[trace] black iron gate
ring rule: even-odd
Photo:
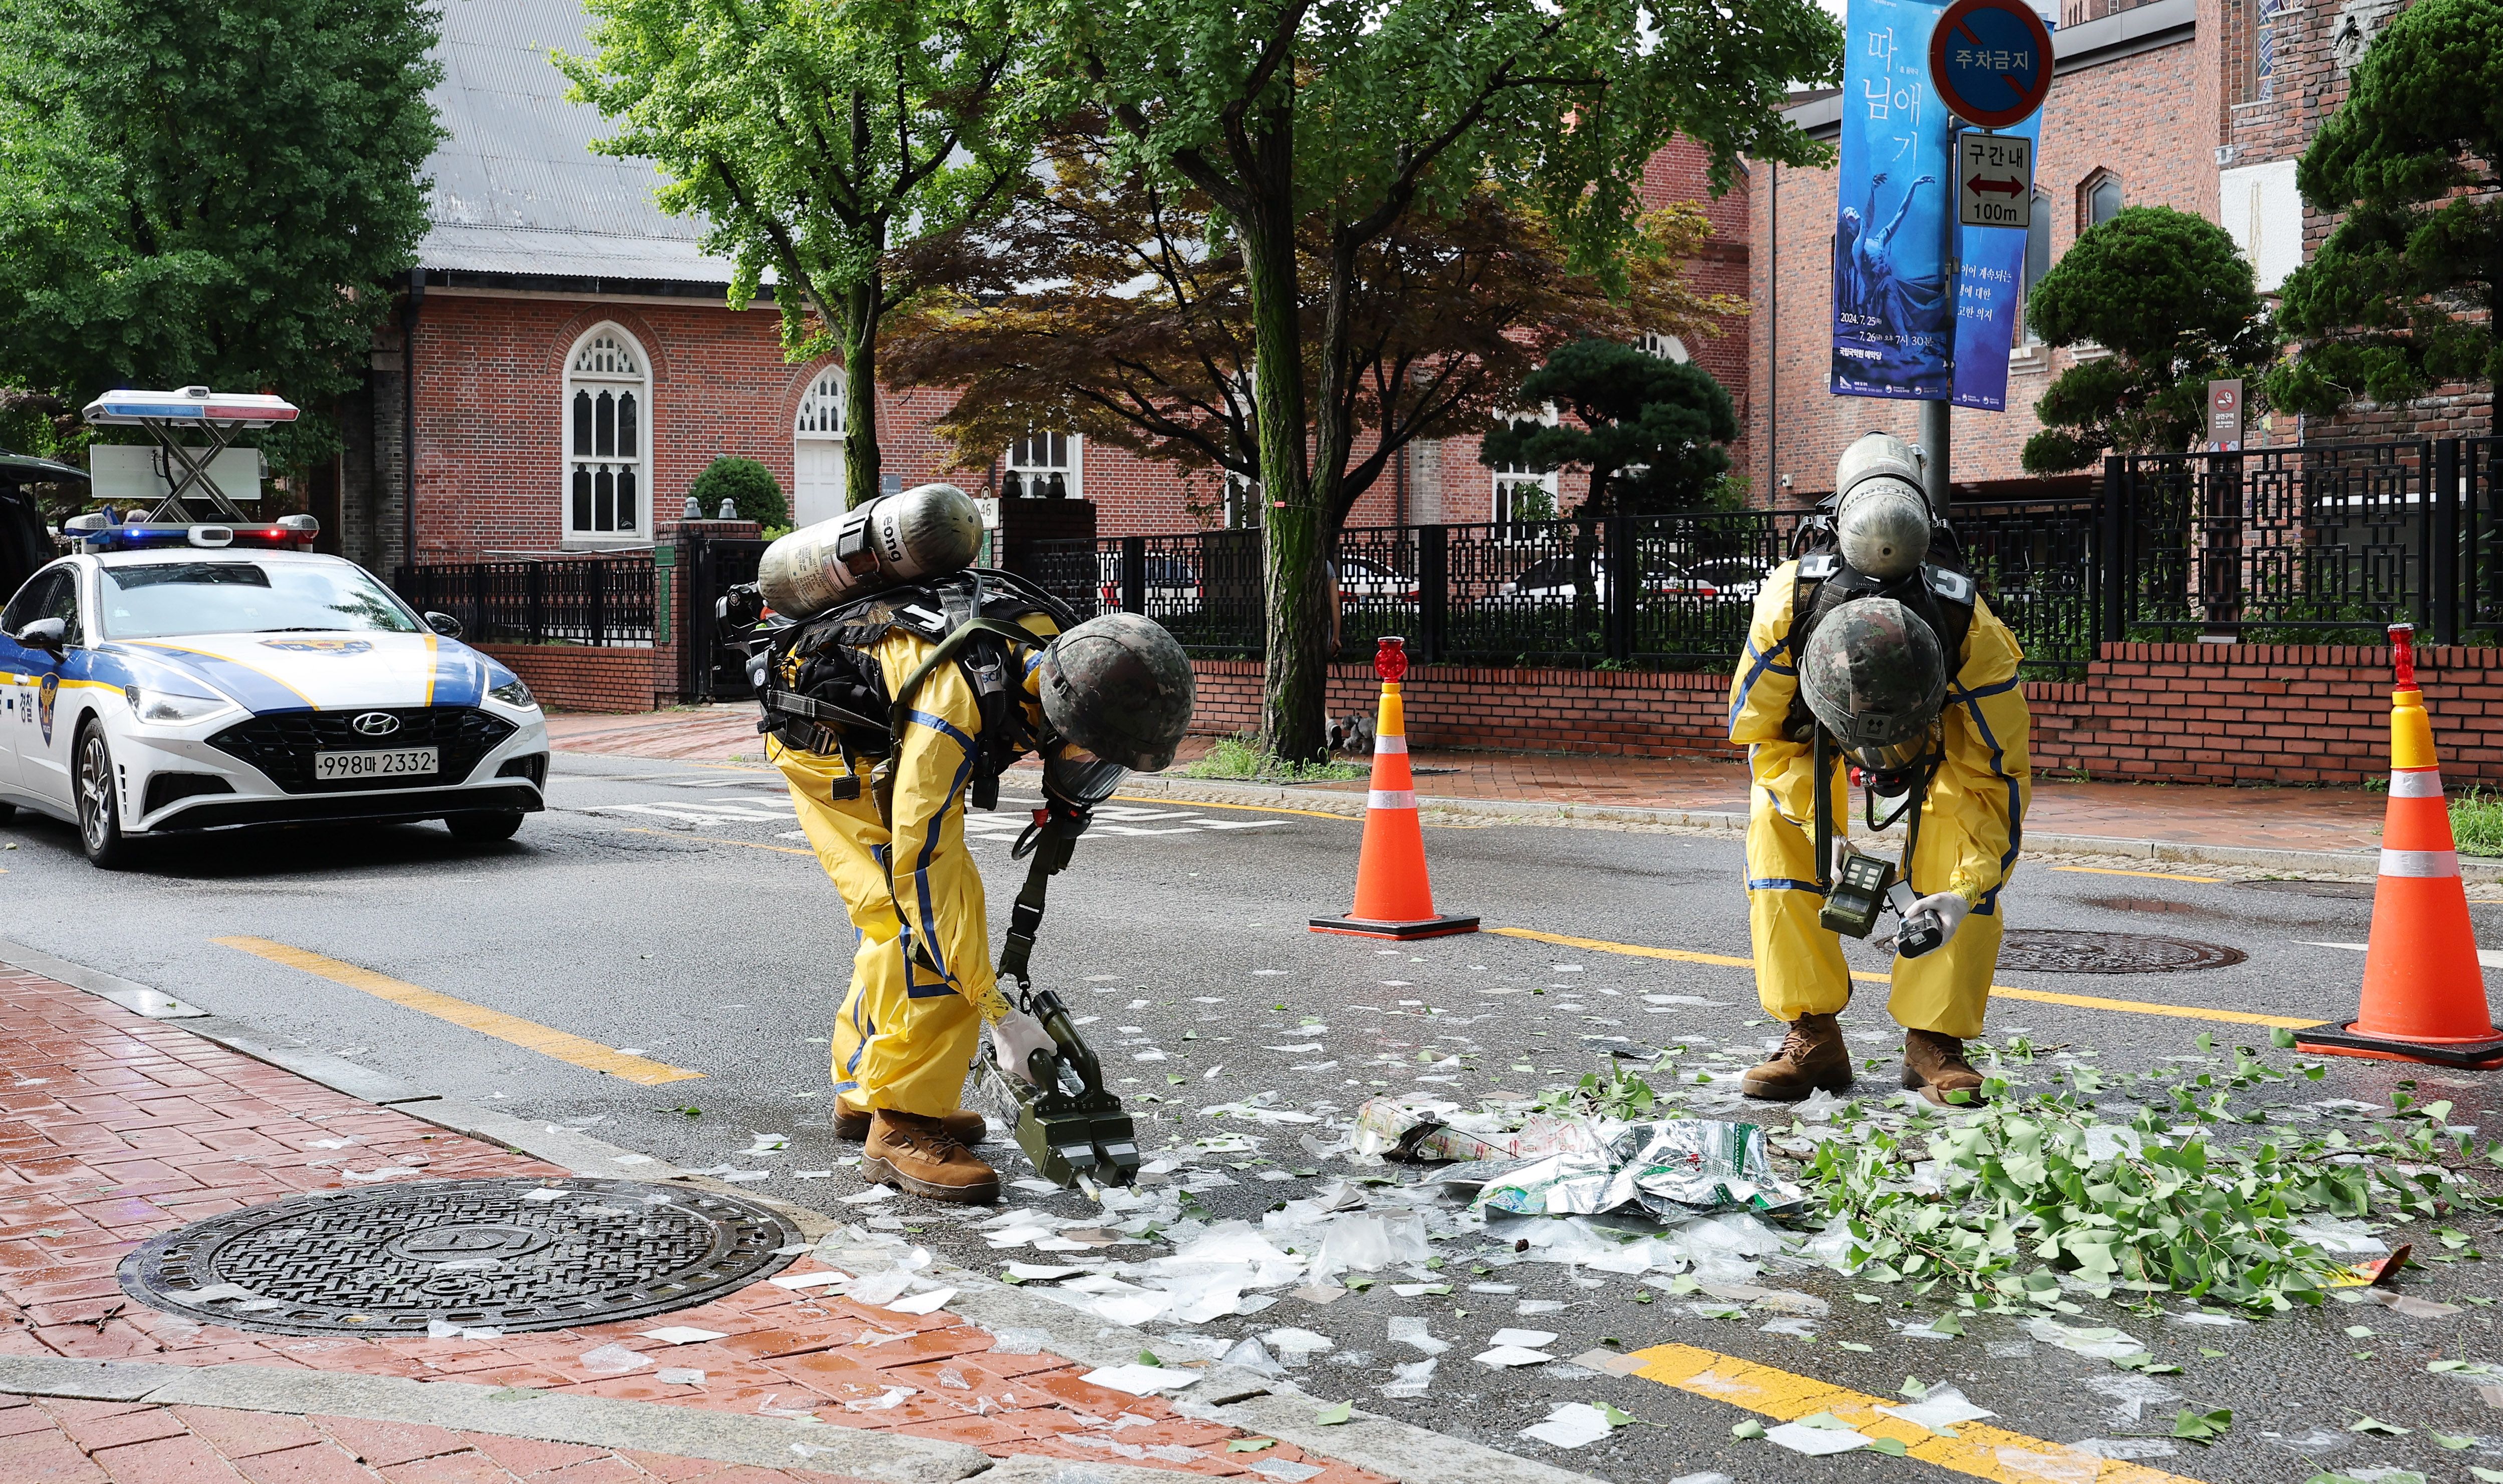
[[[687,600],[682,682],[685,692],[697,703],[752,698],[754,692],[747,679],[744,652],[725,644],[715,610],[718,599],[732,587],[754,582],[762,556],[770,542],[764,539],[720,537],[698,534],[689,538],[681,563]]]

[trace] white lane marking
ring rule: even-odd
[[[2369,951],[2369,945],[2364,943],[2327,942],[2305,940],[2294,940],[2302,946],[2314,946],[2360,953]],[[2503,968],[2503,951],[2479,949],[2477,953],[2482,966],[2486,968]]]

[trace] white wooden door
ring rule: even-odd
[[[844,461],[842,445],[839,440],[806,437],[795,440],[795,526],[806,526],[840,516],[844,508]]]

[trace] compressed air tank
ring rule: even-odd
[[[792,532],[775,540],[762,556],[757,588],[772,611],[794,621],[806,620],[882,588],[953,571],[971,564],[978,551],[982,528],[979,507],[964,490],[947,483],[933,483],[879,497],[836,518]]]
[[[1912,573],[1926,558],[1931,538],[1932,515],[1921,482],[1922,468],[1912,448],[1894,436],[1873,432],[1861,437],[1842,456],[1836,468],[1834,527],[1843,559],[1856,570],[1885,581]]]

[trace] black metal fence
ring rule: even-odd
[[[2497,464],[2503,442],[2491,437],[2284,448],[2231,455],[2135,455],[2107,461],[2100,546],[2111,556],[2098,615],[2107,639],[2179,639],[2201,634],[2255,642],[2379,642],[2388,623],[2417,623],[2434,642],[2487,641],[2503,626],[2503,502],[2498,502]]]
[[[420,612],[446,612],[461,621],[464,637],[477,642],[571,644],[601,647],[649,646],[656,642],[655,561],[647,553],[628,557],[558,556],[513,560],[398,567],[394,574],[394,590]]]
[[[1342,594],[1341,654],[1359,658],[1384,634],[1401,634],[1421,661],[1511,665],[1686,669],[1727,666],[1743,649],[1758,590],[1767,573],[1789,556],[1800,513],[1736,510],[1581,522],[1566,520],[1346,529],[1333,554]],[[1264,646],[1259,532],[1211,531],[1057,544],[1043,550],[1032,577],[1087,612],[1120,609],[1155,617],[1196,654],[1256,656]],[[2007,501],[1957,511],[1955,521],[1973,569],[2043,671],[2080,668],[2090,655],[2093,613],[2088,560],[2097,520],[2094,500]]]

